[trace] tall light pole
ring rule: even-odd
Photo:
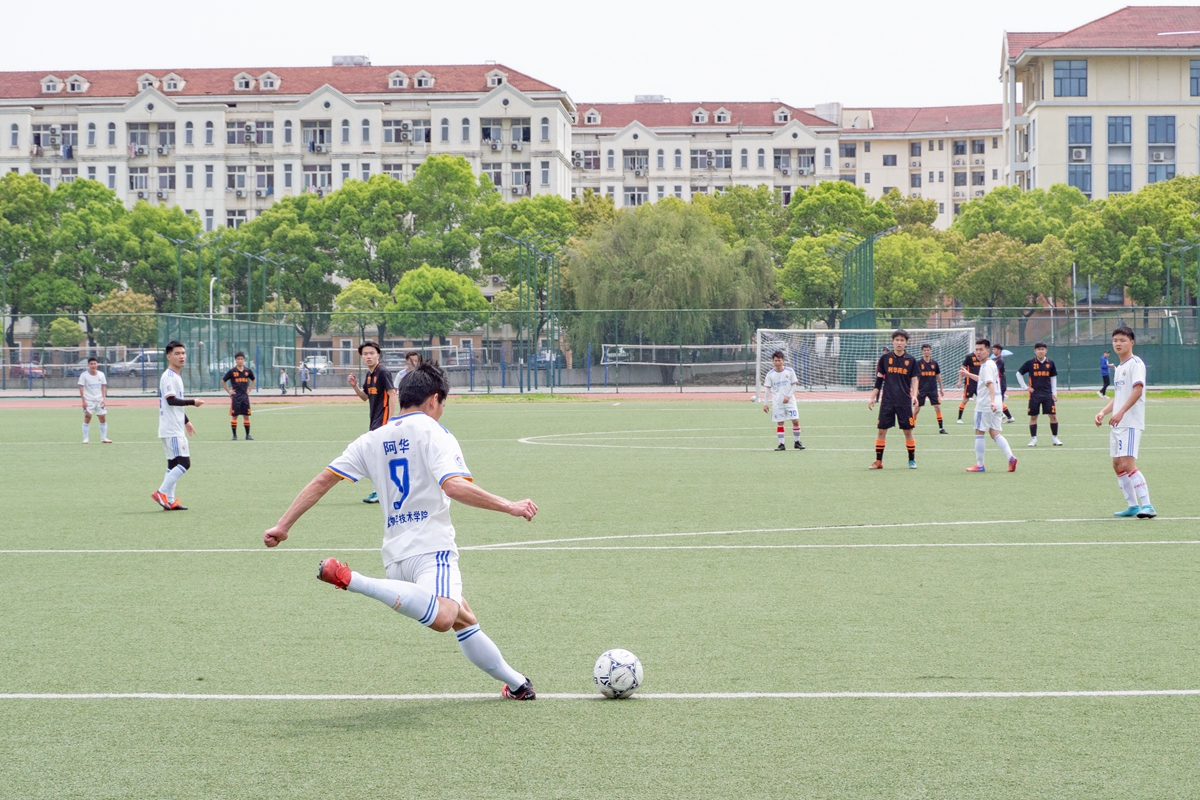
[[[0,305],[3,309],[4,314],[0,328],[0,352],[0,389],[6,389],[9,318],[9,307],[7,301],[7,275],[10,269],[26,259],[18,259],[10,263],[0,265]]]
[[[177,313],[182,315],[182,258],[183,248],[202,236],[202,231],[187,239],[180,239],[168,237],[161,233],[156,232],[155,235],[160,237],[175,245],[177,250],[177,270],[178,274],[177,293]]]
[[[215,275],[210,278],[209,293],[209,328],[210,370],[214,359],[215,350],[214,333],[214,322],[213,311],[214,297],[213,292],[214,286],[218,281],[218,277]]]

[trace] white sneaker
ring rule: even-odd
[[[956,423],[957,424],[961,425],[964,424],[962,419],[958,419]]]
[[[1030,447],[1036,447],[1037,445],[1037,438],[1033,437],[1030,441],[1028,445]]]
[[[1063,442],[1056,437],[1054,437],[1052,441],[1052,445],[1055,446],[1063,446]]]
[[[109,443],[113,443],[112,439],[105,438],[103,440],[102,438],[102,443],[108,444]]]
[[[1096,393],[1098,397],[1105,397],[1105,395],[1101,392],[1097,391],[1099,392]]]
[[[82,441],[83,444],[88,444],[89,442],[89,440],[85,438]]]

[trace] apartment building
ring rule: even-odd
[[[1003,121],[1007,184],[1033,189],[1066,182],[1094,198],[1135,191],[1145,185],[1200,171],[1200,7],[1128,7],[1067,32],[1007,32],[1003,40],[1002,79],[1004,91]]]
[[[965,202],[979,197],[1004,182],[1005,152],[1002,145],[1001,105],[989,105],[918,108],[867,108],[842,110],[838,161],[839,177],[861,186],[869,196],[879,198],[895,187],[903,195],[937,201],[938,215],[935,225],[942,228],[948,227]]]
[[[184,69],[145,71],[83,71],[0,73],[0,172],[33,173],[50,186],[84,177],[105,184],[131,205],[138,201],[176,205],[199,214],[206,228],[236,227],[284,196],[337,189],[346,181],[385,172],[405,181],[432,154],[464,156],[478,173],[486,173],[507,199],[547,193],[568,195],[571,181],[571,118],[576,109],[565,91],[500,65],[373,67],[362,57],[340,57],[332,67],[253,69]]]

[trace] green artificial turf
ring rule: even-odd
[[[486,631],[541,693],[589,693],[592,661],[608,647],[628,647],[645,663],[644,695],[755,692],[996,692],[1200,689],[1200,611],[1195,476],[1200,473],[1200,427],[1193,399],[1150,399],[1140,462],[1161,517],[1152,521],[1111,519],[1123,502],[1110,466],[1107,431],[1090,424],[1100,398],[1060,402],[1064,448],[1026,448],[1028,430],[1018,421],[1005,430],[1021,462],[1011,475],[990,442],[987,474],[971,475],[973,435],[946,406],[949,436],[937,435],[929,408],[920,418],[916,472],[907,469],[900,431],[891,432],[883,472],[872,472],[874,417],[863,402],[802,405],[806,451],[773,452],[774,432],[760,406],[746,402],[650,402],[613,398],[612,402],[450,404],[442,421],[457,435],[480,486],[512,498],[533,497],[541,509],[534,523],[463,507],[454,508],[466,594]],[[541,698],[533,703],[450,698],[411,700],[0,699],[0,797],[148,798],[279,797],[533,798],[1194,797],[1200,790],[1200,696],[1067,697],[645,698],[622,701]],[[117,693],[369,695],[496,693],[500,686],[464,660],[451,636],[432,633],[373,601],[316,581],[318,559],[337,555],[365,574],[380,575],[381,510],[360,503],[369,486],[340,484],[272,551],[260,539],[302,486],[366,427],[363,406],[263,406],[253,417],[254,442],[232,442],[221,406],[197,409],[192,469],[178,485],[187,513],[164,513],[149,499],[165,469],[154,409],[111,409],[111,446],[80,445],[77,409],[0,410],[0,547],[7,569],[0,587],[0,693]]]

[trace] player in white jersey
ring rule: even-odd
[[[772,413],[772,422],[776,424],[776,432],[778,441],[777,452],[786,450],[784,442],[784,422],[791,419],[794,442],[794,449],[802,450],[806,449],[800,440],[800,424],[798,418],[798,410],[794,395],[794,387],[799,384],[795,374],[791,367],[785,367],[784,353],[777,349],[772,355],[773,369],[768,371],[764,377],[763,388],[766,393],[763,411]]]
[[[102,443],[112,443],[107,434],[106,409],[107,383],[105,373],[98,370],[98,358],[89,357],[86,371],[80,374],[77,382],[84,412],[84,420],[82,427],[84,444],[88,444],[91,419],[94,413],[99,421]]]
[[[360,437],[302,490],[276,525],[263,533],[264,545],[272,548],[288,538],[290,528],[340,480],[355,481],[369,476],[379,495],[384,516],[383,560],[387,579],[365,577],[332,557],[321,561],[317,577],[339,588],[366,595],[436,631],[454,630],[464,657],[487,674],[503,682],[502,698],[532,701],[536,696],[530,679],[508,666],[497,646],[482,631],[462,592],[454,528],[449,515],[450,500],[531,520],[538,510],[532,499],[510,502],[475,485],[456,438],[438,423],[450,388],[444,372],[435,364],[423,364],[407,374],[399,393],[400,415]]]
[[[1095,417],[1096,426],[1102,426],[1105,417],[1110,413],[1110,454],[1120,487],[1127,503],[1127,508],[1114,514],[1119,517],[1153,518],[1157,513],[1151,504],[1146,481],[1136,463],[1141,437],[1145,428],[1145,403],[1146,367],[1143,361],[1133,353],[1135,334],[1129,326],[1119,326],[1112,333],[1113,348],[1120,361],[1113,374],[1114,397]]]
[[[974,417],[976,464],[965,471],[972,472],[985,472],[986,435],[990,435],[1000,448],[1008,461],[1008,472],[1015,472],[1017,462],[1006,439],[1001,434],[1003,402],[997,365],[990,357],[991,342],[982,337],[975,342],[975,354],[980,366],[977,377],[973,376],[977,381],[976,402]],[[962,366],[959,371],[964,380],[971,380],[968,367]]]
[[[189,406],[202,407],[203,400],[185,398],[181,371],[186,362],[186,349],[179,341],[172,341],[165,346],[165,356],[169,365],[160,378],[159,393],[159,420],[158,435],[163,445],[167,461],[167,473],[159,489],[151,494],[152,499],[167,511],[188,510],[175,496],[175,488],[178,480],[191,466],[187,436],[194,435],[195,431],[183,408]]]

